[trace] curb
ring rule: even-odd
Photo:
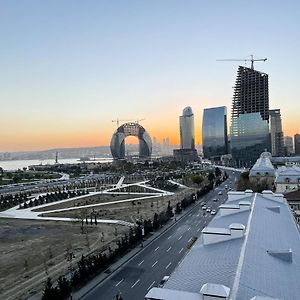
[[[113,276],[116,271],[118,270],[140,253],[144,250],[155,241],[163,234],[176,225],[178,223],[173,221],[173,224],[167,225],[168,226],[165,225],[166,228],[159,233],[142,248],[139,249],[129,257],[125,260],[109,274],[104,278],[99,281],[92,287],[77,298],[78,297],[74,297],[75,295],[74,293],[73,295],[73,299],[80,300],[92,291],[103,282],[111,276]],[[200,204],[206,196],[207,194],[203,197],[198,199],[198,203],[196,203],[189,209],[185,211],[185,213],[180,216],[181,217],[176,220],[180,220],[188,215],[188,213],[197,207],[201,205]],[[101,273],[105,273],[105,271],[109,269],[108,267],[107,269],[101,272]],[[133,251],[136,249],[136,246],[135,248],[130,251]],[[151,238],[152,237],[148,238],[151,239]],[[171,221],[170,219],[169,222]]]

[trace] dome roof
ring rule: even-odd
[[[192,108],[189,106],[188,106],[184,108],[183,111],[183,116],[192,116],[193,114]]]

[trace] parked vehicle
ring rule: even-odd
[[[214,211],[213,209],[211,212],[211,215],[215,215],[216,213],[215,209]]]

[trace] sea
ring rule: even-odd
[[[33,165],[54,165],[56,160],[52,159],[46,159],[44,160],[14,160],[0,161],[0,167],[7,171],[14,171],[20,169],[26,168]],[[72,158],[74,159],[59,159],[58,162],[60,164],[77,164],[82,163],[84,162],[77,158]],[[85,163],[103,163],[112,162],[112,158],[96,158],[92,160],[85,161]]]

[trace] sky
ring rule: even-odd
[[[30,1],[0,0],[0,151],[39,150],[60,147],[75,147],[108,145],[116,126],[115,119],[126,120],[144,119],[141,123],[151,135],[161,141],[163,137],[169,137],[172,143],[179,143],[179,117],[184,107],[191,106],[195,115],[196,143],[201,143],[201,132],[202,114],[204,108],[226,105],[230,112],[234,83],[239,62],[220,62],[215,60],[225,58],[246,58],[252,54],[260,58],[267,58],[267,62],[257,62],[254,68],[269,74],[270,108],[281,108],[285,136],[300,132],[300,87],[299,83],[300,55],[300,1],[255,0],[250,2],[240,0],[180,1],[174,0],[100,1],[78,1],[72,0]]]

